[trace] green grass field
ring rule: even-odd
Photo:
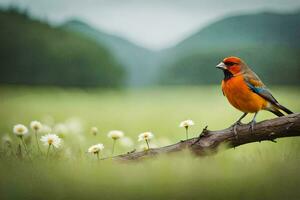
[[[300,182],[300,138],[279,139],[277,143],[265,142],[249,144],[233,149],[223,151],[213,156],[201,158],[196,157],[187,152],[164,156],[140,162],[128,163],[120,163],[107,160],[98,160],[93,156],[86,153],[88,147],[99,142],[105,144],[105,149],[101,157],[110,156],[112,141],[107,136],[107,132],[111,130],[121,130],[135,142],[133,147],[124,147],[117,141],[115,155],[128,152],[134,148],[138,149],[141,143],[137,143],[137,137],[140,132],[150,131],[155,134],[155,138],[151,141],[150,146],[162,146],[173,143],[185,138],[185,131],[179,127],[180,120],[193,119],[196,125],[190,128],[190,136],[197,136],[207,124],[210,130],[224,129],[230,125],[242,114],[231,107],[223,96],[219,86],[193,87],[168,87],[160,88],[116,91],[92,89],[88,90],[71,89],[16,87],[4,87],[0,88],[0,136],[7,134],[11,137],[14,153],[20,141],[12,132],[13,125],[21,123],[27,126],[33,120],[38,120],[52,127],[58,124],[64,124],[69,130],[61,134],[64,142],[61,148],[51,151],[47,162],[45,158],[46,147],[42,146],[43,156],[39,155],[36,148],[34,137],[30,136],[26,139],[33,161],[31,162],[25,155],[23,159],[18,159],[8,146],[1,144],[0,160],[0,199],[160,199],[300,199],[300,193],[298,189]],[[272,87],[272,91],[274,95],[281,103],[295,112],[300,112],[300,90],[296,87]],[[262,112],[258,116],[258,121],[275,117],[272,113]],[[97,126],[100,134],[93,136],[90,132],[91,126]],[[252,118],[246,117],[245,123]]]

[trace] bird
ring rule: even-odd
[[[284,116],[283,112],[289,114],[293,114],[293,112],[279,103],[274,97],[269,90],[261,80],[241,58],[232,56],[222,59],[224,60],[215,67],[222,70],[224,74],[224,78],[221,83],[222,90],[223,94],[228,100],[231,105],[244,113],[232,126],[234,128],[234,132],[237,138],[236,127],[242,124],[241,121],[246,115],[250,113],[254,113],[254,116],[250,123],[249,122],[251,131],[253,131],[256,120],[257,115],[259,111],[264,110],[269,111],[278,116]]]

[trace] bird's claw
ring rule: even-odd
[[[253,130],[254,132],[254,127],[256,123],[256,122],[257,121],[253,120],[248,124],[250,124],[250,128],[249,128],[252,134]]]
[[[235,122],[231,127],[233,128],[233,130],[236,140],[240,139],[239,138],[237,131],[237,126],[239,126],[243,124],[239,121]]]

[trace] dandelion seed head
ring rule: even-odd
[[[40,140],[42,142],[43,142],[44,145],[47,146],[53,145],[55,148],[59,148],[62,142],[62,139],[60,138],[55,134],[49,134],[42,136]]]
[[[154,136],[155,135],[151,132],[146,132],[139,134],[138,139],[138,141],[151,140]]]
[[[30,127],[32,130],[37,132],[41,130],[43,126],[42,125],[39,121],[33,121],[30,123]]]
[[[96,154],[100,152],[104,149],[104,145],[100,143],[95,145],[94,145],[88,148],[88,153],[91,153]]]
[[[189,127],[194,125],[194,122],[191,120],[184,120],[186,121],[182,121],[179,126],[180,127],[188,128]]]
[[[14,126],[13,129],[14,134],[20,137],[25,135],[28,134],[28,128],[22,124],[18,124]]]
[[[117,130],[113,130],[109,132],[107,136],[110,138],[114,140],[120,139],[120,138],[124,137],[124,133],[121,131]]]

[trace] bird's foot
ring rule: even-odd
[[[240,139],[239,138],[237,131],[237,127],[244,124],[241,123],[241,121],[239,121],[235,122],[231,127],[233,128],[233,130],[236,140]]]
[[[254,127],[256,123],[256,122],[257,121],[253,120],[247,125],[250,125],[249,130],[250,128],[251,134],[254,130]]]

